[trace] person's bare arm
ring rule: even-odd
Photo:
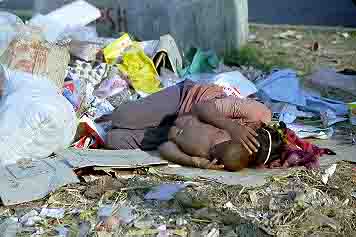
[[[255,137],[257,137],[257,133],[252,129],[248,127],[233,121],[232,118],[236,113],[235,109],[237,108],[232,104],[228,104],[222,108],[216,105],[216,101],[208,101],[203,103],[195,104],[192,109],[192,113],[196,116],[203,122],[207,123],[224,130],[227,131],[235,142],[240,142],[248,151],[251,154],[258,151],[259,144]],[[230,100],[226,102],[231,102]]]
[[[184,166],[207,169],[221,169],[225,168],[221,165],[215,165],[216,161],[212,162],[205,158],[197,157],[193,157],[189,156],[180,150],[180,149],[174,142],[168,141],[160,146],[159,148],[160,154],[162,157],[168,161]]]

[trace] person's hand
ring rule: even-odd
[[[218,160],[216,159],[215,159],[212,161],[209,160],[204,158],[198,157],[192,157],[194,161],[194,162],[198,168],[205,169],[220,170],[224,170],[224,165],[219,165],[217,164]]]
[[[258,152],[258,147],[259,149],[260,145],[256,138],[258,135],[253,129],[247,126],[235,123],[234,123],[229,126],[229,127],[228,131],[233,141],[238,142],[240,142],[246,149],[250,154],[253,154],[253,152]]]

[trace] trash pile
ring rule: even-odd
[[[100,11],[89,3],[78,0],[46,15],[36,15],[25,24],[16,16],[5,12],[0,13],[0,19],[6,29],[1,34],[1,53],[0,62],[2,66],[2,100],[6,103],[2,107],[1,130],[3,134],[10,134],[1,138],[0,146],[4,152],[1,161],[3,165],[13,164],[20,160],[45,158],[70,146],[80,149],[91,148],[100,148],[105,142],[105,135],[111,125],[107,123],[94,123],[97,118],[111,113],[123,103],[140,99],[188,79],[201,83],[213,83],[223,87],[228,95],[246,97],[257,92],[256,87],[238,71],[233,71],[226,68],[214,52],[194,49],[185,57],[188,62],[183,69],[183,60],[174,39],[169,35],[162,36],[157,40],[139,42],[132,40],[129,34],[123,34],[119,39],[101,38],[89,24],[100,17]],[[23,103],[18,102],[20,97],[27,98]]]
[[[3,28],[0,34],[0,148],[2,152],[0,160],[0,196],[3,205],[10,206],[41,199],[59,189],[60,190],[35,207],[15,210],[12,214],[8,208],[1,216],[0,230],[12,237],[15,232],[29,233],[33,236],[55,234],[68,237],[73,231],[82,237],[94,232],[102,233],[115,231],[121,236],[190,236],[196,232],[205,236],[254,236],[250,233],[262,236],[292,234],[292,225],[300,231],[304,228],[302,220],[309,218],[315,225],[307,233],[324,228],[336,232],[356,229],[355,223],[342,223],[334,221],[327,209],[336,205],[350,217],[355,218],[355,212],[346,209],[355,196],[347,198],[341,194],[329,193],[338,190],[337,183],[332,181],[333,187],[327,186],[337,169],[337,164],[324,171],[322,175],[310,170],[298,170],[292,175],[276,178],[257,190],[200,181],[183,182],[183,178],[175,176],[175,182],[155,171],[154,166],[167,166],[167,162],[154,155],[139,150],[125,151],[109,151],[100,149],[106,142],[106,134],[111,128],[111,123],[96,120],[110,114],[124,103],[141,99],[187,80],[200,84],[213,84],[222,87],[227,95],[242,98],[254,97],[272,109],[274,123],[282,122],[300,138],[331,139],[335,134],[334,125],[350,120],[352,125],[356,125],[356,102],[347,103],[324,97],[315,91],[303,87],[296,71],[289,69],[275,69],[268,73],[241,66],[227,67],[214,51],[194,48],[183,57],[172,35],[164,35],[149,41],[136,41],[129,33],[124,33],[117,39],[99,37],[91,23],[100,17],[100,10],[83,0],[78,0],[46,15],[36,15],[26,24],[13,14],[0,11],[0,24]],[[351,70],[337,72],[330,69],[322,69],[309,76],[309,81],[318,86],[340,89],[355,95],[356,87],[356,72]],[[349,145],[356,145],[356,131],[351,130]],[[130,174],[128,178],[120,179],[124,170]],[[355,184],[355,180],[349,181],[344,184]],[[218,191],[223,195],[223,199],[217,196]],[[70,198],[76,199],[72,204]],[[287,186],[292,182],[294,187]]]

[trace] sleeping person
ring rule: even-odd
[[[238,171],[244,168],[253,166],[254,167],[267,164],[277,157],[279,153],[279,149],[282,144],[282,139],[277,131],[261,123],[255,124],[256,138],[260,145],[259,150],[251,154],[241,143],[234,142],[228,132],[224,130],[215,127],[206,123],[201,122],[198,118],[192,115],[182,115],[176,119],[175,123],[170,129],[168,137],[168,142],[166,142],[159,147],[160,154],[165,159],[171,162],[185,166],[208,169],[218,169],[230,171]]]

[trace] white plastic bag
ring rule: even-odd
[[[204,73],[200,74],[195,74],[187,76],[186,78],[200,84],[214,84],[223,87],[227,95],[232,96],[236,96],[241,98],[245,98],[256,93],[258,90],[256,86],[238,71],[229,72],[217,74]]]
[[[229,95],[234,95],[234,89],[236,89],[240,94],[242,98],[245,98],[256,93],[258,90],[255,85],[244,76],[238,71],[231,71],[233,72],[228,72],[219,74],[213,79],[215,79],[215,83],[214,84],[224,87],[224,88],[227,94],[232,93]]]
[[[0,102],[0,148],[1,152],[0,161],[0,165],[5,165],[15,163],[19,160],[24,159],[37,159],[44,158],[69,146],[74,138],[77,126],[76,116],[72,106],[61,94],[52,81],[44,79],[33,78],[32,75],[22,72],[8,71],[8,79],[5,84],[4,96]]]
[[[15,15],[11,14],[12,13],[4,12],[0,11],[0,57],[2,54],[6,49],[14,37],[17,35],[18,31],[17,27],[23,24],[22,20]]]

